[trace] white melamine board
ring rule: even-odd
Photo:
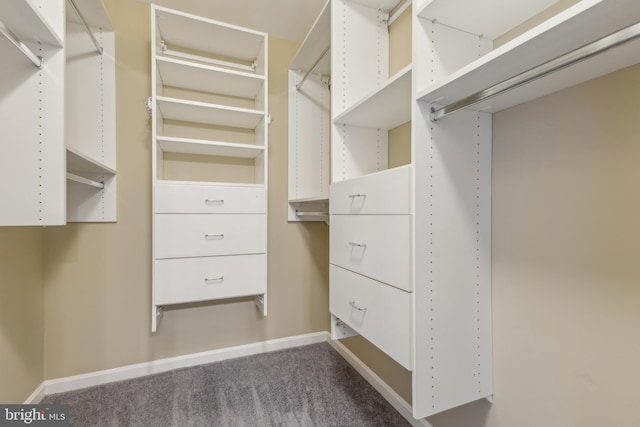
[[[157,57],[156,62],[161,80],[164,85],[223,95],[255,99],[264,84],[264,77],[248,73],[242,72],[166,57]]]
[[[426,0],[417,12],[418,16],[426,19],[435,20],[443,24],[477,35],[482,35],[490,39],[495,39],[535,15],[555,4],[558,0],[542,0],[524,1],[502,0],[478,0],[474,1],[464,0]]]
[[[308,34],[305,38],[289,67],[290,69],[297,70],[308,71],[313,65],[330,46],[331,42],[331,24],[330,1],[327,1]]]
[[[0,147],[0,168],[5,179],[0,180],[0,192],[4,204],[0,212],[0,225],[63,225],[66,220],[66,180],[64,138],[64,81],[65,59],[63,50],[42,44],[28,43],[30,49],[45,59],[44,66],[39,70],[4,38],[0,36],[0,55],[5,58],[0,69],[0,128],[2,132]]]
[[[343,125],[333,124],[331,151],[332,149],[331,164],[332,182],[358,177],[388,169],[388,132],[384,130]]]
[[[355,3],[374,9],[379,9],[388,13],[404,0],[348,0]]]
[[[491,114],[463,111],[433,125],[428,118],[430,105],[419,103],[415,120],[414,153],[414,269],[415,366],[413,380],[413,395],[414,417],[421,418],[492,394],[491,334]]]
[[[84,173],[105,174],[112,175],[116,174],[116,170],[87,155],[67,146],[66,153],[67,171],[75,173]]]
[[[599,39],[622,28],[636,23],[640,18],[640,2],[633,0],[610,1],[604,0],[584,0],[571,7],[462,68],[440,81],[426,87],[418,88],[417,99],[442,104],[448,104],[487,88],[577,48]]]
[[[411,117],[411,64],[395,75],[383,86],[364,97],[335,118],[333,123],[346,124],[356,126],[389,130],[409,121]]]
[[[154,6],[159,32],[158,37],[166,42],[169,48],[179,47],[237,59],[243,61],[252,62],[258,57],[266,42],[266,34],[240,27],[160,7]]]
[[[95,181],[104,183],[104,189],[98,189],[94,187],[67,180],[67,222],[115,222],[117,217],[117,176],[108,174],[90,174],[84,173],[83,176]]]
[[[306,198],[295,199],[291,199],[290,198],[289,203],[316,203],[314,202],[321,203],[328,203],[330,198],[326,197],[308,197]]]
[[[214,104],[205,103],[165,97],[160,96],[156,98],[157,102],[157,108],[164,119],[168,119],[227,126],[251,129],[255,129],[264,116],[264,112],[260,111]]]
[[[112,30],[112,26],[103,4],[103,0],[74,0],[80,12],[87,23],[93,29]],[[76,23],[80,23],[78,16],[68,4],[66,10],[66,20]]]
[[[255,145],[203,140],[195,139],[158,136],[156,139],[161,148],[165,152],[193,154],[243,158],[255,158],[264,151],[264,147]]]
[[[20,41],[39,43],[58,47],[62,47],[64,44],[63,30],[64,26],[64,0],[6,0],[0,2],[0,20]]]

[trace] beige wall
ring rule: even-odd
[[[268,224],[269,246],[269,316],[263,319],[258,313],[252,300],[195,304],[188,308],[166,310],[156,335],[150,333],[151,303],[151,125],[144,103],[150,93],[150,9],[148,5],[128,0],[106,0],[105,5],[116,30],[117,84],[118,223],[114,224],[75,224],[45,230],[45,372],[46,379],[55,378],[162,358],[328,329],[328,226],[323,223],[287,223],[287,73],[287,66],[299,45],[272,37],[269,42],[270,65],[269,74],[270,112],[274,119],[270,128],[269,219]]]
[[[43,366],[43,338],[44,334],[43,311],[42,241],[42,228],[34,227],[0,227],[0,403],[22,403],[40,384],[44,379]]]

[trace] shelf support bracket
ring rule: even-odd
[[[330,50],[330,47],[327,47],[320,56],[305,74],[299,84],[296,85],[296,90],[300,90],[301,87],[308,77],[315,69]]]

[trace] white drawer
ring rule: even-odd
[[[410,214],[410,166],[404,166],[368,175],[363,177],[337,182],[330,185],[330,214]]]
[[[261,294],[266,293],[266,266],[265,255],[241,255],[234,256],[170,259],[159,260],[155,261],[155,305],[161,305],[229,298]]]
[[[411,292],[410,273],[411,260],[410,255],[410,215],[332,215],[330,230],[330,259],[331,263]]]
[[[266,216],[261,214],[221,214],[217,215],[199,214],[156,214],[155,244],[156,258],[170,258],[245,254],[266,253]]]
[[[411,369],[410,342],[411,294],[330,264],[330,312],[375,345],[407,369]]]
[[[158,183],[156,187],[156,213],[266,213],[265,188],[258,187],[212,185],[178,184]]]

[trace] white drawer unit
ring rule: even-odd
[[[156,213],[266,213],[265,190],[263,186],[236,186],[160,183],[156,184]]]
[[[330,214],[410,214],[410,188],[411,166],[404,166],[371,174],[366,176],[333,183],[330,187]]]
[[[410,321],[411,317],[411,293],[406,292],[333,265],[330,265],[330,309],[331,313],[361,335],[367,339],[407,369],[411,369]]]
[[[155,241],[156,259],[226,255],[266,253],[266,216],[261,214],[221,214],[217,215],[195,214],[156,214],[156,237]]]
[[[234,256],[171,259],[159,260],[155,262],[155,304],[159,305],[174,304],[198,301],[230,298],[254,295],[266,292],[266,255],[239,255]]]
[[[411,292],[410,273],[410,215],[335,215],[331,217],[330,238],[330,262],[339,266]]]

